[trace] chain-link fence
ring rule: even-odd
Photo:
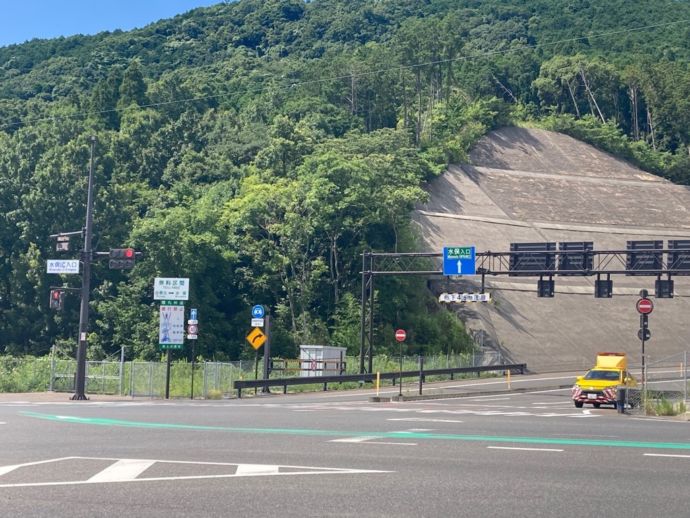
[[[688,408],[689,401],[688,352],[684,352],[660,359],[647,358],[644,374],[640,376],[637,388],[627,390],[625,396],[625,408],[627,412],[646,415],[675,415],[685,413]]]
[[[88,361],[86,365],[86,392],[93,394],[105,394],[138,397],[165,397],[166,387],[167,364],[163,362],[142,362]],[[233,384],[235,380],[254,376],[253,362],[243,361],[225,363],[217,362],[205,362],[197,363],[175,362],[170,365],[169,397],[187,397],[220,398],[230,396],[233,392]],[[51,360],[48,386],[48,390],[59,392],[70,392],[75,391],[76,362],[72,360]]]
[[[163,362],[106,361],[87,361],[86,366],[86,393],[141,397],[161,398],[165,396],[167,363]],[[202,362],[193,364],[186,362],[173,362],[170,367],[169,395],[175,398],[184,397],[221,398],[233,395],[233,382],[240,379],[254,379],[263,375],[261,365],[257,371],[253,360],[232,362]],[[498,364],[503,360],[500,353],[491,351],[480,353],[468,353],[425,357],[425,369],[455,367],[469,367]],[[73,359],[57,359],[53,357],[49,361],[49,373],[42,370],[42,374],[50,378],[44,389],[59,392],[71,392],[75,390],[76,363]],[[399,358],[382,355],[374,359],[374,370],[382,372],[398,370]],[[403,357],[404,370],[414,370],[419,364],[419,356]],[[347,373],[356,373],[359,365],[357,357],[346,358]],[[275,371],[271,377],[287,377],[300,375],[300,371]]]

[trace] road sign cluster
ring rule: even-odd
[[[638,337],[643,343],[651,338],[651,332],[648,326],[648,315],[652,313],[654,306],[653,301],[646,296],[646,293],[641,293],[641,298],[637,301],[636,306],[637,310],[640,315],[640,328],[637,335]]]
[[[258,350],[266,342],[267,338],[266,334],[262,330],[264,324],[265,308],[261,305],[254,305],[251,310],[251,316],[252,314],[251,323],[252,329],[246,337],[246,339],[255,350]]]

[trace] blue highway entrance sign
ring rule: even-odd
[[[476,250],[474,246],[455,246],[451,247],[444,247],[443,252],[443,275],[476,275]]]

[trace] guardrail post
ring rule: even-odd
[[[424,377],[423,372],[423,365],[424,361],[423,356],[419,355],[419,395],[422,395],[423,389],[423,381]]]

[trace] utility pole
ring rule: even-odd
[[[77,365],[75,383],[75,393],[71,400],[84,400],[88,399],[85,394],[86,368],[86,357],[89,311],[89,304],[92,252],[91,248],[93,219],[94,191],[93,181],[94,171],[94,154],[96,139],[93,135],[90,140],[91,145],[90,152],[90,162],[88,178],[86,222],[84,232],[83,248],[81,258],[83,266],[79,330],[77,356]]]

